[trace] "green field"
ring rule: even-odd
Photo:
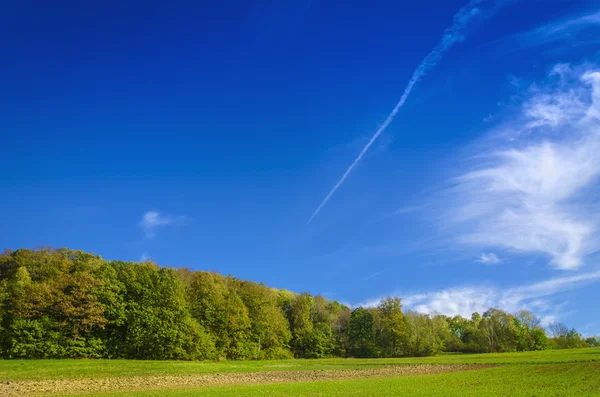
[[[130,396],[134,397],[151,396],[175,396],[179,397],[204,396],[382,396],[557,396],[600,396],[600,363],[574,363],[572,364],[558,364],[511,366],[459,373],[391,378],[340,381],[306,382],[271,385],[256,385],[169,390],[100,394],[89,394],[86,396]]]
[[[114,396],[221,396],[239,395],[258,396],[390,396],[394,395],[453,396],[600,396],[600,348],[515,353],[491,354],[460,354],[421,358],[391,359],[334,359],[230,362],[193,362],[105,360],[26,360],[0,361],[0,383],[51,382],[58,379],[82,380],[96,378],[125,379],[122,377],[183,376],[204,374],[251,373],[282,371],[300,371],[345,370],[423,364],[496,364],[492,367],[458,372],[379,378],[332,380],[271,384],[267,381],[260,384],[179,388],[174,384],[167,389],[138,391],[132,390],[100,393],[90,390],[89,396],[109,395]],[[55,392],[51,395],[61,395]]]

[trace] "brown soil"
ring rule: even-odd
[[[16,381],[0,383],[0,396],[19,396],[69,394],[122,391],[164,389],[210,386],[220,386],[240,384],[259,384],[312,381],[355,379],[430,374],[461,371],[491,367],[487,365],[402,365],[374,368],[339,370],[323,370],[229,373],[168,376],[150,376],[68,379],[29,381]]]

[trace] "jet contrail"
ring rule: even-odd
[[[383,123],[378,129],[340,179],[327,195],[311,216],[307,223],[310,224],[311,222],[326,204],[360,161],[374,142],[393,120],[401,107],[404,105],[414,86],[427,70],[435,66],[445,52],[454,44],[464,39],[463,32],[472,19],[481,13],[481,9],[477,6],[487,0],[471,0],[468,4],[459,10],[454,16],[453,25],[446,30],[442,39],[436,46],[423,60],[413,73],[399,101]]]

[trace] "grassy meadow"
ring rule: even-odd
[[[424,375],[390,378],[335,381],[289,383],[269,385],[250,385],[198,388],[192,389],[179,389],[101,394],[89,394],[85,396],[109,396],[154,397],[165,396],[169,397],[216,396],[252,396],[256,397],[281,396],[441,396],[576,396],[600,396],[600,363],[596,362],[583,363],[555,364],[528,364],[504,366],[479,370],[444,374]]]
[[[368,368],[393,365],[422,364],[499,364],[506,365],[564,363],[596,361],[600,362],[600,348],[583,348],[579,349],[553,350],[507,353],[461,354],[445,354],[429,357],[391,358],[375,359],[304,359],[265,361],[238,361],[204,362],[133,360],[8,360],[0,361],[0,381],[33,380],[68,378],[98,378],[122,376],[154,376],[221,373],[226,372],[294,371],[311,370],[334,370]]]
[[[115,391],[108,389],[101,391],[90,389],[88,394],[79,391],[77,395],[96,396],[258,396],[422,396],[600,396],[600,347],[568,350],[553,350],[534,352],[487,354],[446,354],[433,357],[388,359],[330,359],[308,360],[199,362],[112,360],[10,360],[0,361],[0,381],[9,392],[13,385],[35,385],[29,395],[67,395],[57,389],[44,391],[43,385],[58,381],[70,380],[79,382],[99,378],[117,381],[132,377],[174,377],[173,383],[154,390],[119,389]],[[198,376],[214,374],[218,376],[230,374],[293,371],[329,371],[374,369],[395,366],[418,365],[456,365],[460,364],[480,364],[489,366],[455,372],[378,378],[310,381],[292,381],[274,384],[264,380],[257,384],[241,384],[199,387],[179,387],[176,377]]]

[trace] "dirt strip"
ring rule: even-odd
[[[331,370],[284,371],[229,373],[166,376],[148,376],[97,378],[65,379],[30,381],[13,381],[0,383],[0,396],[31,396],[65,394],[75,394],[122,391],[165,389],[210,386],[220,386],[242,384],[264,384],[275,383],[374,378],[381,377],[390,377],[453,372],[486,368],[490,365],[402,365],[360,369]]]

